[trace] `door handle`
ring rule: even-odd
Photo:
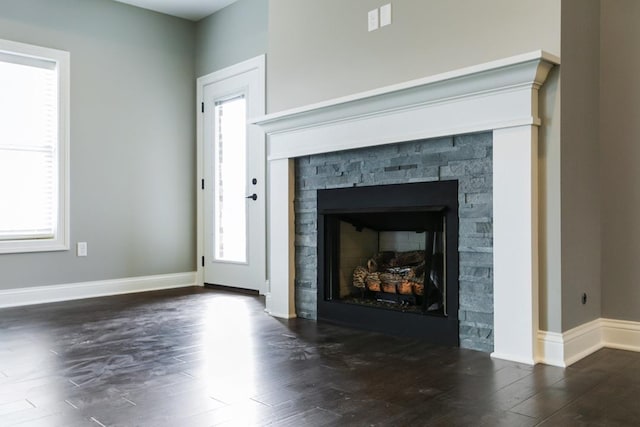
[[[258,197],[257,194],[253,193],[255,194],[253,194],[245,197],[248,199],[253,199],[251,200],[256,201]]]

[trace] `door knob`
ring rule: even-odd
[[[255,194],[253,194],[245,197],[248,199],[251,199],[255,201],[256,201],[258,197],[257,194],[253,193]]]

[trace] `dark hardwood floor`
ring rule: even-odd
[[[582,426],[640,426],[640,354],[604,349],[566,369],[540,365],[533,367],[491,359],[488,354],[463,349],[434,347],[416,340],[391,337],[302,320],[282,321],[266,315],[259,297],[220,290],[192,288],[0,310],[0,426],[187,426],[244,425],[311,426],[329,425],[384,426]]]

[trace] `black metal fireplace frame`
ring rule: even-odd
[[[321,190],[317,190],[318,233],[317,306],[318,320],[394,335],[421,338],[439,345],[459,346],[458,298],[459,294],[459,264],[458,245],[459,233],[458,204],[458,180],[355,187]],[[368,306],[344,303],[336,299],[331,299],[327,290],[331,283],[326,281],[335,280],[339,244],[335,226],[335,218],[343,214],[372,212],[381,213],[433,211],[434,209],[441,210],[445,216],[447,225],[446,232],[446,273],[447,287],[446,302],[448,314],[446,317],[384,309]]]

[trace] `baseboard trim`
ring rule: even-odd
[[[0,308],[13,307],[63,301],[131,293],[196,286],[196,272],[147,276],[85,282],[4,290],[0,290]]]
[[[543,331],[538,331],[538,340],[539,362],[555,366],[566,367],[576,362],[602,348],[610,348],[640,352],[640,322],[627,321],[599,318],[562,333]]]
[[[565,366],[568,366],[589,355],[602,348],[603,348],[601,324],[600,319],[586,323],[563,333],[564,347],[564,356]]]
[[[565,367],[563,335],[560,333],[545,331],[538,331],[538,353],[537,362],[555,366]]]
[[[271,316],[277,318],[283,319],[285,320],[289,320],[297,318],[297,314],[292,314],[280,313],[272,311],[265,309],[265,312]]]
[[[627,321],[611,319],[601,319],[603,340],[604,346],[611,348],[640,352],[640,322]]]
[[[529,359],[520,357],[515,355],[503,353],[492,352],[490,355],[492,359],[498,359],[503,360],[530,365],[534,365],[536,362],[533,358]]]
[[[268,309],[268,307],[272,306],[271,301],[271,294],[272,293],[268,292],[265,295],[265,312],[271,316],[274,317],[282,319],[289,320],[296,318],[298,316],[294,313],[282,313],[274,311]]]

